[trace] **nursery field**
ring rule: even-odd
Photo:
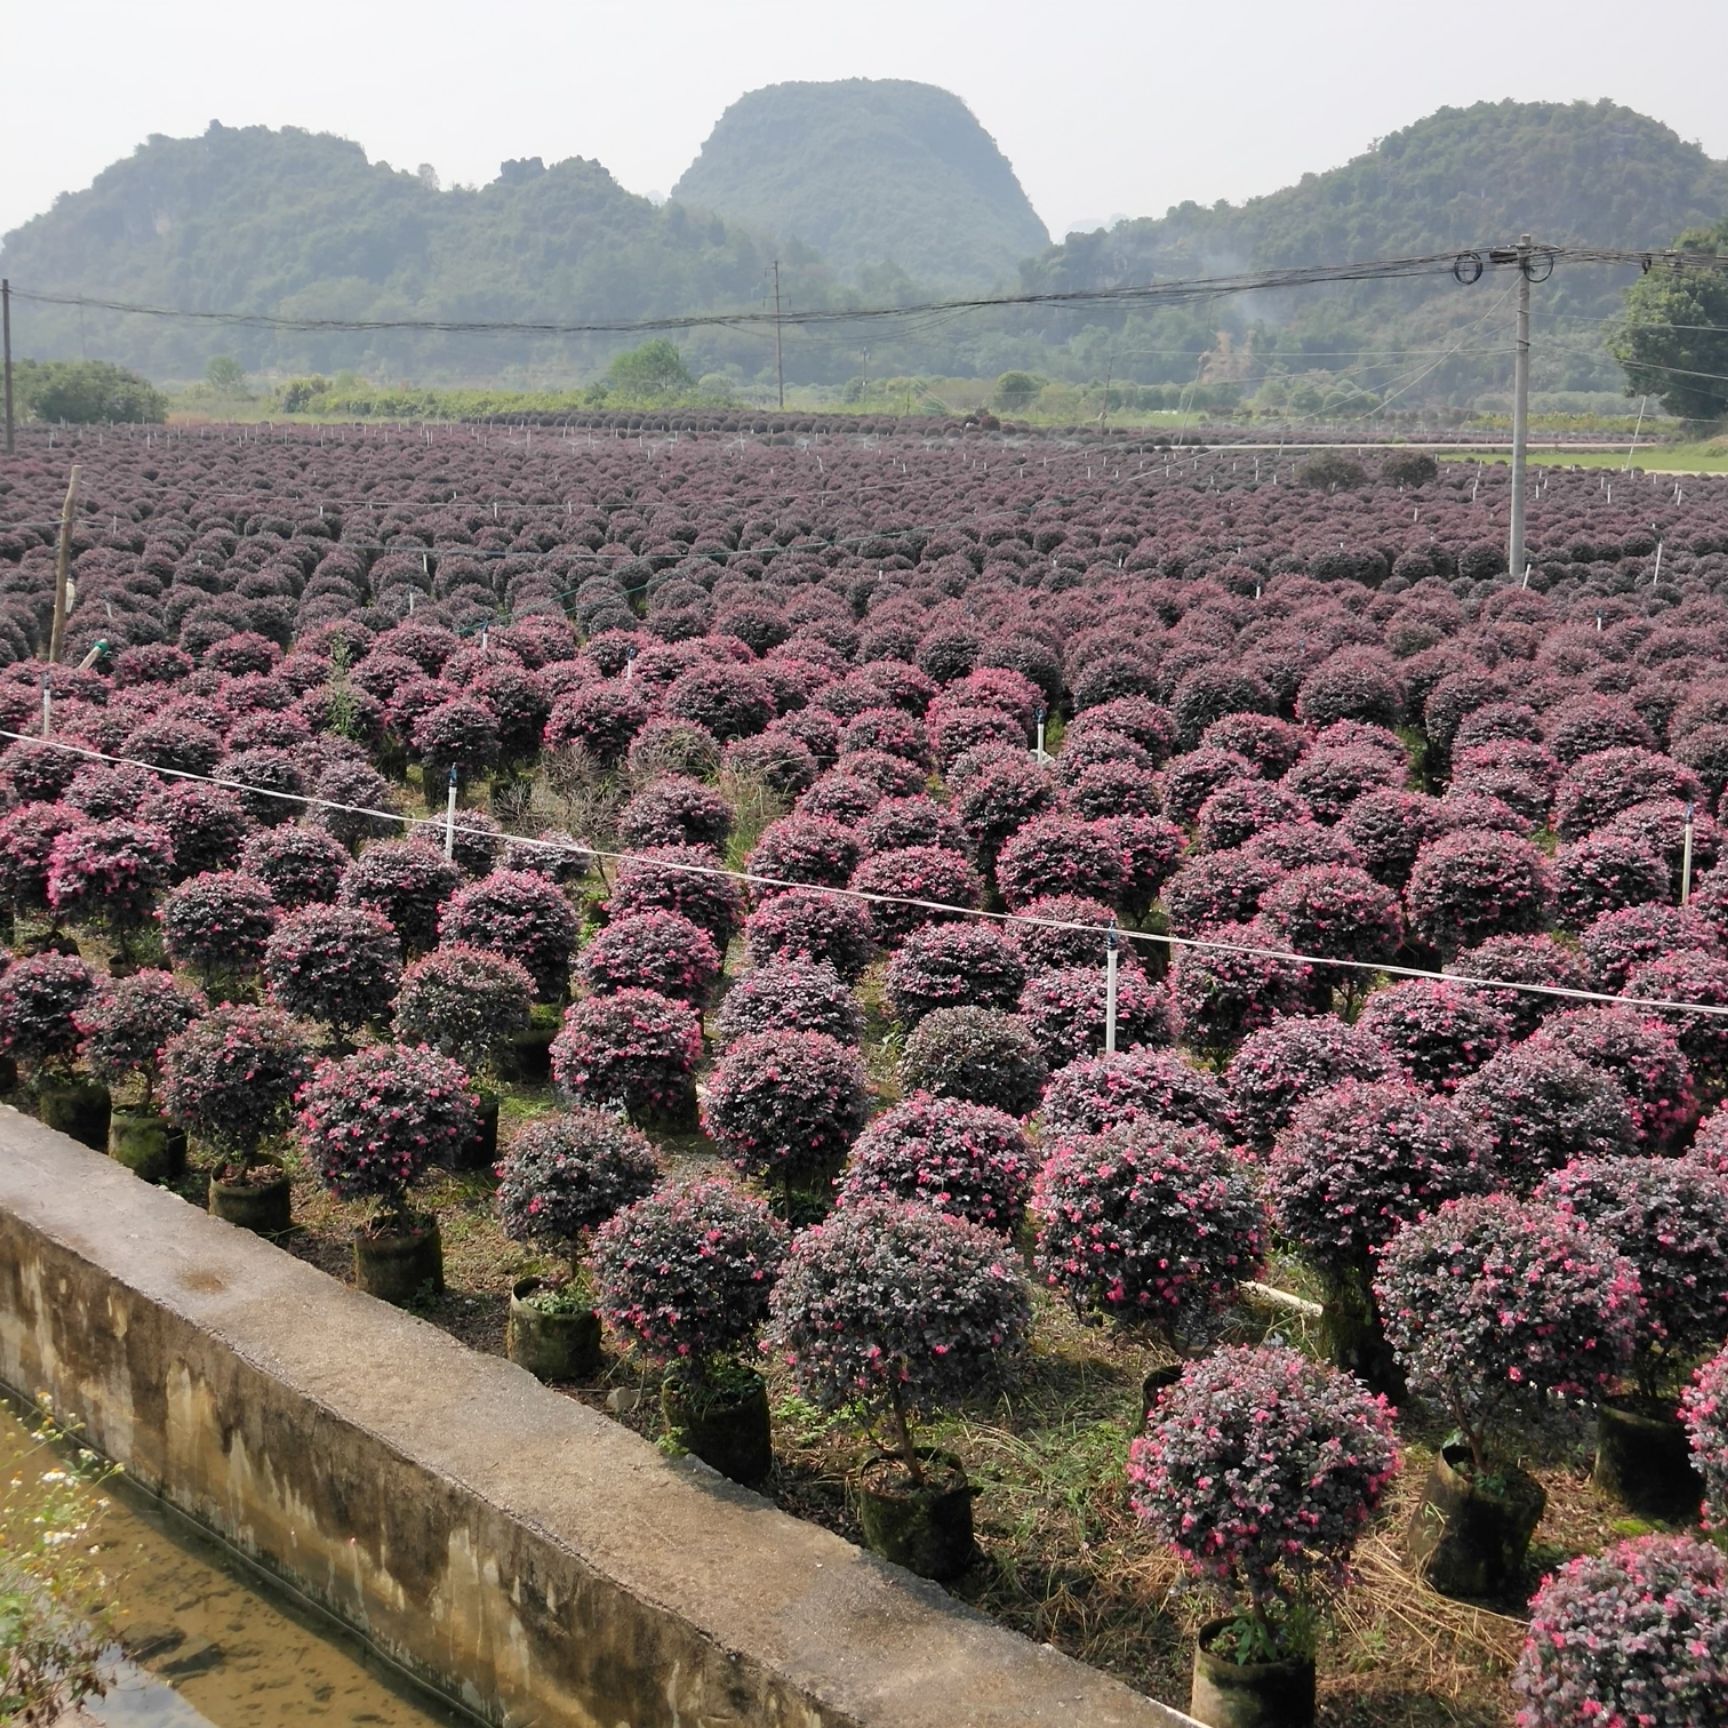
[[[1225,1728],[1244,1685],[1334,1724],[1728,1723],[1728,1350],[1728,870],[1718,818],[1728,778],[1728,481],[1546,468],[1531,481],[1528,576],[1506,574],[1507,473],[1405,450],[1294,453],[882,422],[841,429],[708,415],[695,431],[665,426],[34,430],[0,469],[0,1038],[18,1105],[385,1299],[932,1578],[1005,1623]],[[50,665],[59,514],[78,465],[64,640]]]

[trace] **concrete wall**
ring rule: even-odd
[[[95,1443],[172,1502],[293,1579],[392,1654],[500,1724],[572,1724],[587,1728],[839,1728],[1038,1728],[1165,1728],[1188,1721],[1065,1657],[999,1629],[945,1595],[687,1461],[674,1463],[618,1424],[546,1389],[507,1361],[473,1353],[432,1326],[358,1294],[256,1237],[221,1223],[11,1109],[0,1109],[0,1380],[81,1417]]]

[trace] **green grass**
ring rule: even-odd
[[[1703,473],[1728,473],[1728,444],[1719,439],[1679,444],[1640,444],[1633,455],[1633,466],[1646,472]],[[1613,451],[1592,450],[1568,451],[1541,450],[1531,452],[1528,459],[1532,465],[1575,467],[1621,471],[1627,467],[1627,450]],[[1478,459],[1465,449],[1443,455],[1440,460],[1465,461]],[[1488,460],[1503,462],[1509,459],[1504,451],[1492,453]]]

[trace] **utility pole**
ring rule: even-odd
[[[1525,512],[1529,393],[1531,256],[1532,238],[1528,233],[1520,237],[1515,262],[1519,273],[1515,357],[1512,470],[1508,558],[1508,573],[1514,581],[1521,580],[1526,567]]]
[[[779,409],[784,410],[785,402],[782,344],[781,311],[780,263],[777,257],[772,264],[774,291],[775,317],[774,321],[775,351]]]
[[[15,447],[14,399],[10,310],[10,285],[8,279],[0,279],[0,347],[3,351],[4,442],[5,452],[11,454]]]
[[[72,536],[79,479],[79,467],[75,463],[71,469],[69,483],[62,510],[57,551],[55,589],[48,659],[51,664],[59,664],[67,608]]]

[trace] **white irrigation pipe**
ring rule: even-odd
[[[1589,1004],[1728,1017],[1728,1006],[1622,995],[1563,986],[1493,979],[1379,962],[1309,954],[1284,949],[1148,931],[1122,930],[1118,935],[1130,941],[1190,951],[1235,954],[1297,964],[1543,996]],[[1100,936],[1107,928],[1089,923],[970,908],[917,897],[787,880],[729,868],[722,864],[704,865],[585,845],[577,841],[513,835],[502,837],[517,845],[617,864],[642,863],[672,873],[733,880],[750,887],[805,891],[864,903],[927,911],[951,917]],[[95,761],[136,767],[162,777],[203,783],[303,806],[368,817],[392,826],[416,823],[401,812],[351,804],[173,768],[97,750],[60,739],[43,739],[0,727],[0,739],[51,747]],[[455,825],[454,834],[497,842],[498,833]]]

